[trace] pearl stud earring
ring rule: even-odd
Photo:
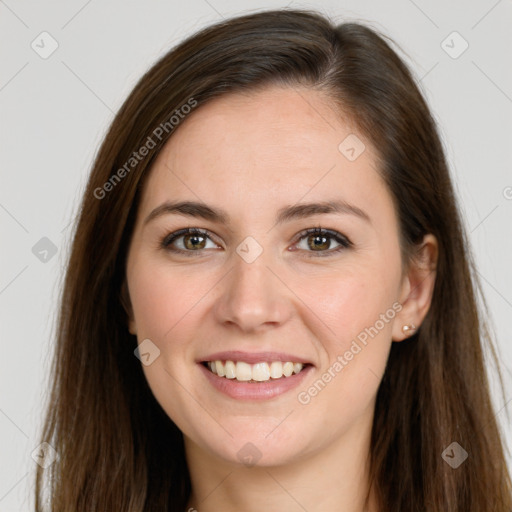
[[[416,330],[416,326],[413,324],[409,324],[411,325],[404,325],[402,328],[403,333],[406,334],[411,334]]]

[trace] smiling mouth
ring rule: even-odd
[[[260,362],[255,364],[251,364],[241,361],[233,361],[229,360],[223,361],[218,360],[214,361],[205,361],[201,363],[218,377],[249,383],[258,383],[273,380],[284,379],[300,372],[310,365],[309,363],[305,364],[296,362],[288,362],[274,361],[270,363],[266,362]]]

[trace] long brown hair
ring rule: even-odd
[[[403,343],[393,343],[387,367],[378,391],[370,450],[371,480],[381,511],[508,512],[512,511],[511,482],[491,401],[483,353],[484,341],[498,366],[497,355],[476,298],[480,290],[436,125],[411,73],[383,36],[360,24],[346,22],[338,26],[314,11],[284,9],[240,16],[201,30],[167,53],[142,77],[117,114],[99,150],[81,204],[62,291],[47,411],[40,442],[47,442],[57,451],[58,459],[46,469],[38,468],[36,476],[36,511],[43,510],[45,500],[51,511],[184,511],[191,489],[181,433],[162,409],[150,391],[139,360],[133,355],[138,340],[128,332],[126,311],[129,306],[124,287],[126,255],[143,184],[155,158],[187,113],[218,96],[275,84],[288,87],[307,86],[334,100],[378,150],[380,170],[392,195],[399,219],[402,250],[407,264],[425,234],[434,233],[439,245],[436,281],[430,310],[417,333]],[[441,454],[454,441],[470,454],[456,470],[446,463]]]

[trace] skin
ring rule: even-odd
[[[188,116],[160,153],[146,182],[128,254],[126,274],[131,305],[129,329],[140,342],[148,338],[160,349],[160,355],[143,371],[158,402],[183,433],[193,490],[189,505],[200,512],[244,510],[248,512],[265,510],[361,512],[368,482],[367,463],[375,399],[392,343],[406,339],[401,326],[408,324],[420,325],[430,305],[436,273],[429,270],[437,259],[437,242],[431,234],[424,237],[421,264],[413,262],[405,273],[399,247],[398,222],[390,193],[377,170],[373,146],[339,113],[322,93],[313,90],[271,87],[249,94],[226,95],[202,106]],[[302,356],[313,363],[314,369],[297,388],[267,401],[249,402],[228,398],[210,385],[195,360],[221,350],[280,351]],[[369,328],[398,301],[401,309],[307,405],[296,398],[322,376],[365,328]],[[320,214],[275,225],[276,212],[283,206],[341,198],[368,213],[370,223],[352,214]],[[152,210],[168,200],[192,200],[225,210],[229,217],[227,225],[171,213],[143,222]],[[184,245],[187,237],[178,238],[173,245],[194,254],[182,256],[158,246],[169,233],[192,226],[210,232],[210,238],[199,238],[199,250]],[[319,250],[311,247],[315,235],[298,239],[300,231],[318,226],[341,233],[354,244],[335,253],[340,244],[331,237]],[[355,161],[349,161],[337,148],[351,132],[364,142],[366,149]],[[248,264],[235,249],[249,235],[264,249],[254,262]],[[260,457],[254,466],[245,466],[237,454],[248,441],[256,446]],[[377,510],[372,495],[370,510]]]

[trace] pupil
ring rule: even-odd
[[[326,242],[327,238],[325,236],[315,235],[314,238],[315,242],[314,243],[314,247],[318,248],[318,247],[322,248],[321,246],[325,245],[327,243],[328,245],[328,242]]]
[[[202,242],[197,243],[198,240],[204,238],[200,235],[189,235],[187,238],[187,240],[191,246],[192,247],[198,247],[201,243]],[[190,244],[191,240],[193,242]]]

